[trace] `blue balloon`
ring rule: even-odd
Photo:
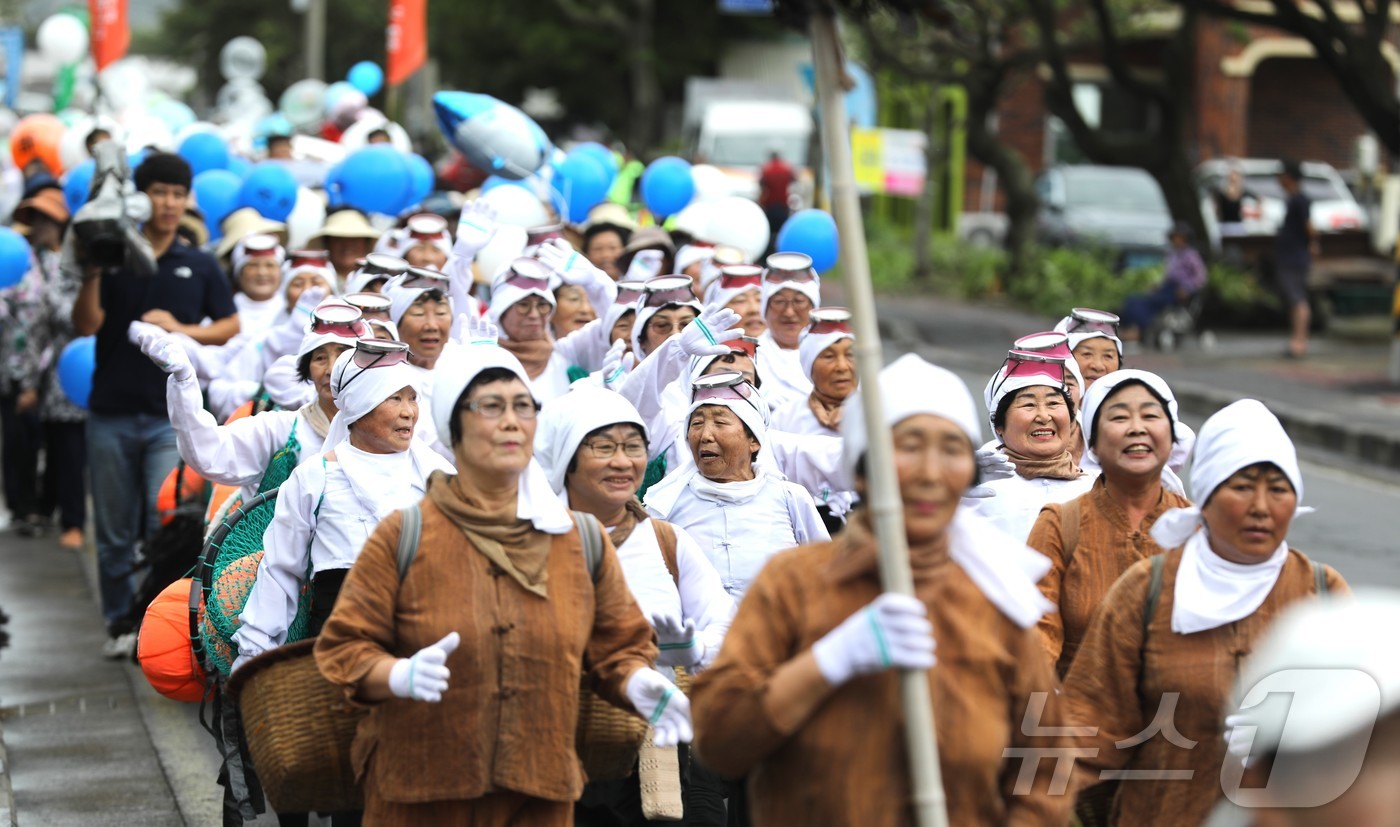
[[[779,230],[776,242],[776,250],[784,252],[801,252],[811,257],[814,269],[821,273],[830,269],[837,263],[839,251],[839,235],[835,221],[829,213],[815,209],[806,209],[792,214]]]
[[[567,206],[567,220],[572,223],[581,223],[587,219],[589,211],[603,201],[607,194],[611,182],[605,168],[592,155],[572,153],[555,169],[554,187],[562,194]]]
[[[408,164],[411,177],[411,193],[410,204],[422,203],[435,189],[436,175],[431,163],[421,155],[410,154],[405,157]]]
[[[240,206],[239,202],[242,179],[234,172],[227,170],[208,170],[193,178],[193,191],[196,205],[203,212],[206,226],[210,233],[211,239],[216,240],[222,236],[221,223],[229,214]]]
[[[246,178],[253,168],[252,162],[241,156],[231,155],[226,169],[234,173],[241,179]]]
[[[62,351],[57,364],[57,373],[60,387],[72,402],[80,408],[87,409],[91,392],[95,367],[96,341],[94,335],[73,339]]]
[[[89,197],[91,185],[95,170],[95,161],[89,158],[68,171],[64,179],[64,193],[70,215],[76,213],[79,208],[86,203]]]
[[[360,61],[352,66],[347,75],[347,82],[367,96],[374,96],[382,87],[384,79],[384,73],[380,66],[371,61]]]
[[[695,188],[690,164],[683,159],[671,155],[656,160],[644,170],[641,180],[641,191],[644,203],[651,212],[658,216],[669,216],[680,212],[694,198]]]
[[[389,145],[382,144],[368,146],[353,153],[342,162],[336,177],[334,194],[339,202],[365,212],[395,215],[411,203],[413,176],[406,156]]]
[[[216,134],[204,132],[190,135],[179,145],[178,154],[190,164],[194,176],[209,170],[228,169],[229,151],[226,142]]]
[[[285,221],[294,208],[297,197],[297,186],[295,178],[283,165],[276,162],[264,162],[256,165],[242,182],[239,194],[239,207],[253,207],[264,218],[276,221]]]
[[[31,267],[31,254],[29,244],[22,235],[7,227],[0,227],[0,288],[7,288],[19,283]]]
[[[465,155],[467,161],[480,170],[505,178],[523,179],[537,172],[549,156],[553,146],[538,124],[517,108],[486,95],[455,91],[437,92],[432,99],[440,128],[446,138]]]
[[[598,161],[608,173],[609,185],[615,178],[619,170],[617,158],[611,150],[601,144],[594,142],[586,142],[577,145],[570,151],[570,155],[581,154],[591,157]]]

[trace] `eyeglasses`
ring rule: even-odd
[[[800,312],[813,309],[813,304],[811,299],[802,294],[798,294],[790,298],[781,298],[775,297],[770,299],[768,303],[768,308],[783,313],[790,309],[794,309]]]
[[[814,335],[823,335],[836,332],[853,335],[853,330],[850,323],[852,316],[850,309],[840,307],[829,307],[818,310],[812,310],[810,317],[811,326],[808,331]],[[770,301],[770,305],[774,303]]]
[[[1066,368],[1064,359],[1040,353],[1012,350],[1008,355],[993,384],[991,394],[993,398],[998,396],[1002,387],[1012,378],[1027,378],[1039,376],[1052,380],[1055,384],[1063,389],[1065,385]]]
[[[371,335],[368,326],[364,321],[361,310],[349,304],[336,301],[329,301],[323,303],[314,309],[310,326],[313,333],[320,335],[328,334],[349,339],[358,339]]]
[[[422,213],[411,216],[405,224],[410,239],[417,241],[432,241],[437,240],[447,235],[448,227],[446,219],[441,216],[430,213]]]
[[[644,283],[645,299],[644,306],[658,308],[671,304],[686,304],[699,303],[694,294],[690,277],[682,275],[655,276]]]
[[[537,246],[556,238],[564,238],[564,225],[560,223],[527,228],[526,247]]]
[[[647,455],[647,443],[640,439],[630,439],[623,443],[619,443],[609,440],[594,440],[582,443],[596,459],[611,459],[620,448],[624,455],[630,458],[640,458]]]
[[[512,310],[523,316],[537,315],[546,316],[550,315],[555,309],[547,300],[537,297],[528,297],[517,302],[511,306]]]
[[[787,281],[809,282],[815,281],[817,277],[815,272],[812,268],[812,258],[806,254],[793,252],[780,252],[770,255],[765,261],[767,268],[764,272],[764,280],[770,283],[779,283]]]
[[[357,275],[371,275],[388,279],[404,274],[409,269],[409,264],[401,258],[383,253],[370,253],[358,266]]]
[[[437,290],[447,294],[450,281],[447,275],[439,271],[427,268],[409,266],[398,286],[402,288]]]
[[[526,257],[520,257],[513,260],[509,269],[502,274],[496,287],[508,284],[523,290],[533,290],[542,292],[549,292],[549,280],[551,272],[549,268],[537,259]]]
[[[623,280],[617,283],[617,295],[615,301],[618,304],[629,304],[637,302],[645,293],[645,289],[644,282],[636,282]]]
[[[351,362],[361,370],[343,380],[336,392],[340,395],[357,378],[369,370],[408,363],[409,346],[402,342],[369,338],[357,340]]]
[[[304,249],[292,251],[288,254],[287,264],[290,269],[301,266],[330,267],[329,250],[314,250]]]
[[[1088,308],[1073,308],[1066,326],[1065,333],[1101,333],[1116,338],[1118,334],[1118,327],[1120,323],[1120,317],[1114,313]]]
[[[761,287],[764,269],[755,265],[740,264],[721,267],[720,284],[721,289],[731,290],[750,287]]]
[[[488,396],[481,399],[464,402],[459,406],[459,410],[465,410],[477,413],[485,419],[499,419],[509,409],[519,420],[530,420],[535,419],[541,407],[540,403],[531,398],[519,397],[508,403],[502,396]]]
[[[725,372],[701,377],[694,381],[692,402],[697,403],[712,400],[743,400],[761,413],[762,409],[755,400],[759,397],[759,391],[739,372]]]
[[[345,303],[357,308],[368,318],[371,314],[389,314],[392,302],[390,298],[380,293],[366,292],[358,292],[342,296]]]
[[[1073,358],[1068,345],[1068,338],[1066,334],[1055,332],[1040,332],[1021,337],[1014,341],[1012,351],[1018,351],[1039,353],[1061,359]]]

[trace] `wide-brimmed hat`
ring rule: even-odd
[[[14,220],[32,226],[34,212],[43,215],[60,224],[65,224],[70,220],[70,215],[63,192],[59,189],[50,187],[41,189],[19,203],[13,213]]]
[[[612,202],[604,202],[591,209],[583,225],[583,229],[587,230],[600,225],[614,226],[631,232],[637,228],[637,224],[628,211],[623,205]]]
[[[638,229],[632,233],[623,251],[617,259],[616,266],[620,271],[625,272],[636,254],[644,250],[654,249],[662,251],[666,258],[674,261],[676,250],[674,242],[669,233],[659,227],[652,226]]]
[[[240,240],[253,233],[277,235],[284,246],[287,242],[287,228],[285,224],[265,218],[253,208],[245,207],[232,212],[223,221],[221,227],[223,236],[216,249],[216,258],[227,258]]]
[[[309,238],[307,243],[312,246],[325,246],[317,242],[327,238],[357,238],[375,241],[383,234],[374,228],[363,214],[355,210],[346,209],[338,211],[329,216],[319,230]]]

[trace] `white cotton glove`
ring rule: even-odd
[[[453,248],[453,253],[468,262],[472,261],[481,250],[489,244],[498,228],[496,212],[491,206],[479,200],[475,200],[464,204],[459,217],[456,238]]]
[[[583,255],[572,248],[567,241],[557,237],[539,246],[536,256],[539,261],[549,267],[568,285],[585,285],[609,279],[605,273],[597,268]]]
[[[1238,713],[1227,716],[1225,720],[1226,731],[1225,736],[1228,754],[1239,761],[1246,768],[1250,766],[1249,756],[1254,742],[1255,725],[1246,714]]]
[[[183,346],[171,336],[152,325],[146,325],[158,331],[158,335],[148,330],[136,330],[135,325],[141,323],[133,323],[129,330],[129,335],[142,351],[158,368],[182,382],[191,381],[195,376],[194,368]]]
[[[935,644],[925,605],[913,596],[886,592],[851,616],[813,645],[812,651],[822,675],[831,686],[839,686],[856,676],[884,671],[893,668],[919,670],[931,668],[937,662],[934,654]]]
[[[998,444],[992,443],[976,451],[975,456],[980,473],[981,482],[986,483],[995,480],[1009,478],[1016,475],[1016,468],[1007,455],[1001,450]]]
[[[643,668],[636,671],[629,679],[624,692],[636,709],[651,725],[654,731],[653,744],[659,747],[668,747],[691,742],[693,734],[689,702],[685,695],[655,669]]]
[[[297,330],[303,330],[309,322],[316,308],[326,298],[327,292],[322,288],[318,286],[306,289],[300,295],[293,310],[289,315],[289,324],[293,325]]]
[[[673,616],[663,612],[658,612],[650,616],[651,623],[657,634],[660,648],[657,664],[663,666],[690,668],[702,662],[705,651],[705,645],[696,635],[696,628],[693,620]]]
[[[620,281],[644,281],[649,278],[660,275],[664,259],[664,253],[659,250],[642,250],[635,254],[624,276]]]
[[[494,346],[499,344],[499,327],[491,321],[489,317],[473,314],[461,313],[458,317],[460,334],[459,342],[464,345],[489,345]]]
[[[613,390],[621,380],[636,366],[636,356],[630,350],[627,342],[620,338],[615,340],[605,355],[601,371],[604,387]]]
[[[391,669],[389,677],[389,688],[393,695],[401,698],[435,703],[440,701],[443,693],[448,687],[450,672],[446,665],[446,658],[460,645],[460,635],[453,631],[436,643],[422,649],[410,658],[397,660]]]
[[[737,326],[742,317],[733,310],[726,308],[710,308],[703,312],[680,332],[679,345],[686,355],[693,357],[720,356],[730,352],[729,342],[739,339],[743,336],[743,329]]]

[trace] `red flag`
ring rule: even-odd
[[[88,0],[91,31],[90,37],[91,51],[99,71],[125,56],[130,45],[130,32],[127,13],[128,0]]]
[[[389,86],[398,86],[423,65],[427,56],[426,29],[426,10],[427,0],[390,0],[387,34],[387,82]]]

